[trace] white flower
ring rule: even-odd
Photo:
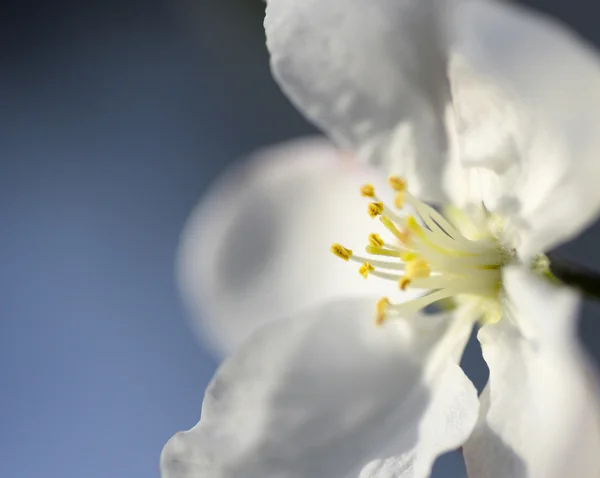
[[[388,265],[358,257],[341,246],[333,248],[339,257],[361,261],[364,275],[388,275],[391,281],[368,280],[369,293],[399,283],[407,291],[379,292],[390,298],[379,303],[376,328],[372,323],[374,299],[364,298],[343,272],[332,278],[326,258],[315,262],[315,251],[332,233],[348,243],[363,229],[346,210],[348,175],[329,160],[301,167],[263,166],[267,176],[252,175],[228,188],[234,195],[231,204],[215,201],[197,217],[204,231],[202,249],[190,256],[197,225],[190,225],[180,256],[194,259],[182,268],[186,283],[199,276],[189,272],[204,265],[205,280],[196,283],[220,324],[215,343],[233,347],[251,335],[220,368],[207,391],[199,424],[188,432],[175,435],[162,451],[161,468],[164,478],[275,478],[426,477],[437,455],[462,445],[469,477],[593,478],[600,475],[600,420],[595,377],[576,339],[577,294],[567,288],[556,288],[531,272],[532,261],[544,251],[575,235],[595,217],[600,206],[599,170],[600,66],[590,49],[559,25],[509,4],[464,0],[268,0],[266,28],[275,74],[294,103],[344,147],[392,175],[397,204],[413,211],[406,214],[386,205],[368,186],[363,193],[374,198],[369,212],[380,218],[397,242],[371,235],[369,252],[388,256]],[[478,335],[491,378],[481,398],[457,364],[474,322],[483,323]],[[455,311],[426,315],[417,310],[433,300],[410,294],[421,287],[433,289],[436,300],[451,295],[457,305]],[[246,244],[250,229],[241,226],[253,207],[269,213],[252,216],[276,222],[248,222],[266,236],[256,244]],[[444,219],[425,200],[463,211]],[[272,320],[289,312],[291,319]]]
[[[216,354],[221,355],[235,350],[257,327],[274,319],[295,315],[308,307],[332,300],[357,295],[392,295],[398,292],[397,284],[368,281],[348,270],[347,265],[335,259],[329,251],[330,244],[342,239],[351,243],[363,244],[373,226],[373,220],[364,212],[367,204],[359,193],[360,183],[371,176],[323,139],[311,138],[292,141],[276,147],[265,148],[231,168],[211,189],[191,215],[183,233],[177,263],[179,281],[185,299],[194,316],[203,318],[193,324]]]

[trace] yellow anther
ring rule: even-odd
[[[375,321],[378,326],[382,325],[385,320],[385,316],[388,308],[391,304],[387,297],[383,297],[377,302],[376,307],[376,316]]]
[[[368,239],[370,244],[374,247],[382,248],[385,244],[382,238],[377,234],[370,234]]]
[[[399,209],[401,209],[404,207],[404,203],[405,193],[402,191],[397,193],[394,199],[394,206]]]
[[[365,279],[367,278],[370,272],[374,270],[374,268],[370,263],[366,262],[360,267],[359,272]]]
[[[399,177],[395,176],[390,176],[388,179],[388,183],[393,190],[400,192],[402,192],[406,190],[406,181]]]
[[[373,202],[368,204],[368,212],[371,217],[374,218],[381,215],[383,213],[384,207],[383,203],[379,202]]]
[[[362,196],[367,197],[373,198],[375,195],[375,190],[373,185],[368,183],[368,184],[363,185],[360,190]]]
[[[333,254],[342,259],[346,261],[348,261],[352,256],[352,250],[346,248],[339,244],[333,244],[330,249]]]
[[[402,290],[406,290],[411,281],[410,279],[406,277],[402,277],[399,281],[399,288]]]
[[[406,269],[405,276],[410,279],[421,278],[426,278],[430,276],[431,270],[428,263],[424,259],[420,258],[416,258],[411,260],[406,263]]]

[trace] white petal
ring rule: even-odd
[[[408,178],[411,191],[426,200],[459,202],[484,200],[488,209],[513,217],[510,226],[522,256],[530,256],[571,238],[592,221],[600,208],[600,188],[595,187],[600,168],[595,156],[600,149],[600,69],[596,54],[572,33],[549,19],[505,2],[459,0],[268,0],[265,25],[274,75],[295,104],[335,140],[364,159]]]
[[[303,112],[344,147],[356,152],[364,159],[374,164],[381,164],[387,171],[407,176],[413,194],[439,201],[447,199],[440,182],[446,159],[447,141],[444,120],[444,112],[449,100],[443,45],[447,43],[444,29],[449,1],[423,0],[268,0],[265,26],[273,71],[283,89]]]
[[[221,366],[206,393],[200,422],[190,431],[177,434],[166,444],[161,457],[162,478],[302,478],[313,477],[346,478],[362,476],[381,477],[426,477],[433,461],[437,454],[460,445],[468,436],[477,419],[478,403],[475,389],[454,361],[463,347],[472,322],[466,318],[451,320],[449,316],[423,316],[375,327],[372,322],[373,300],[333,302],[289,320],[274,321],[265,326]]]
[[[359,253],[366,246],[368,234],[377,230],[380,223],[369,218],[366,212],[368,202],[360,196],[359,188],[367,175],[362,168],[322,139],[303,139],[265,149],[227,171],[200,202],[188,221],[184,230],[178,255],[178,273],[180,285],[193,318],[202,336],[217,353],[227,353],[243,341],[257,327],[271,320],[293,314],[304,308],[336,297],[398,294],[398,284],[375,278],[365,281],[358,273],[359,264],[345,263],[330,253],[331,243],[340,242]]]
[[[521,269],[509,269],[505,274],[505,286],[511,310],[498,324],[484,327],[479,333],[484,356],[490,370],[490,381],[482,396],[480,420],[471,438],[463,447],[469,477],[486,478],[559,478],[568,477],[591,478],[600,476],[600,411],[595,373],[579,345],[576,334],[576,320],[578,297],[570,290],[553,287]]]
[[[594,219],[600,208],[600,189],[597,185],[600,169],[598,158],[600,146],[600,62],[597,54],[571,31],[547,17],[504,2],[483,2],[471,1],[462,3],[455,16],[455,34],[450,73],[462,163],[486,167],[490,170],[480,170],[481,191],[490,210],[503,210],[514,216],[513,224],[519,231],[519,250],[525,257],[548,249],[578,233]]]

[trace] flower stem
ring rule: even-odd
[[[550,271],[557,280],[566,285],[574,288],[583,293],[586,297],[591,299],[600,300],[600,273],[584,266],[577,265],[558,257],[554,253],[548,254]]]

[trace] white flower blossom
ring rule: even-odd
[[[341,146],[392,178],[390,202],[385,199],[385,189],[367,184],[361,190],[370,199],[369,215],[379,219],[382,230],[389,235],[371,233],[364,256],[336,243],[331,250],[345,261],[359,261],[361,275],[342,271],[321,255],[333,235],[347,243],[357,240],[357,233],[366,236],[378,219],[366,224],[348,193],[357,178],[351,163],[331,159],[336,154],[327,146],[309,143],[278,150],[268,160],[258,158],[218,187],[187,227],[179,264],[188,297],[197,305],[197,293],[215,346],[234,352],[221,366],[206,393],[199,424],[169,440],[160,459],[163,478],[411,478],[427,477],[436,457],[448,450],[462,448],[470,478],[584,478],[600,476],[600,412],[595,375],[576,339],[577,292],[554,286],[539,276],[544,251],[574,236],[595,218],[600,207],[600,63],[588,45],[552,20],[507,3],[473,0],[268,0],[265,25],[274,74],[293,102]],[[458,364],[472,328],[479,321],[478,338],[491,376],[481,398]],[[426,315],[421,309],[440,300],[452,299],[455,309]]]

